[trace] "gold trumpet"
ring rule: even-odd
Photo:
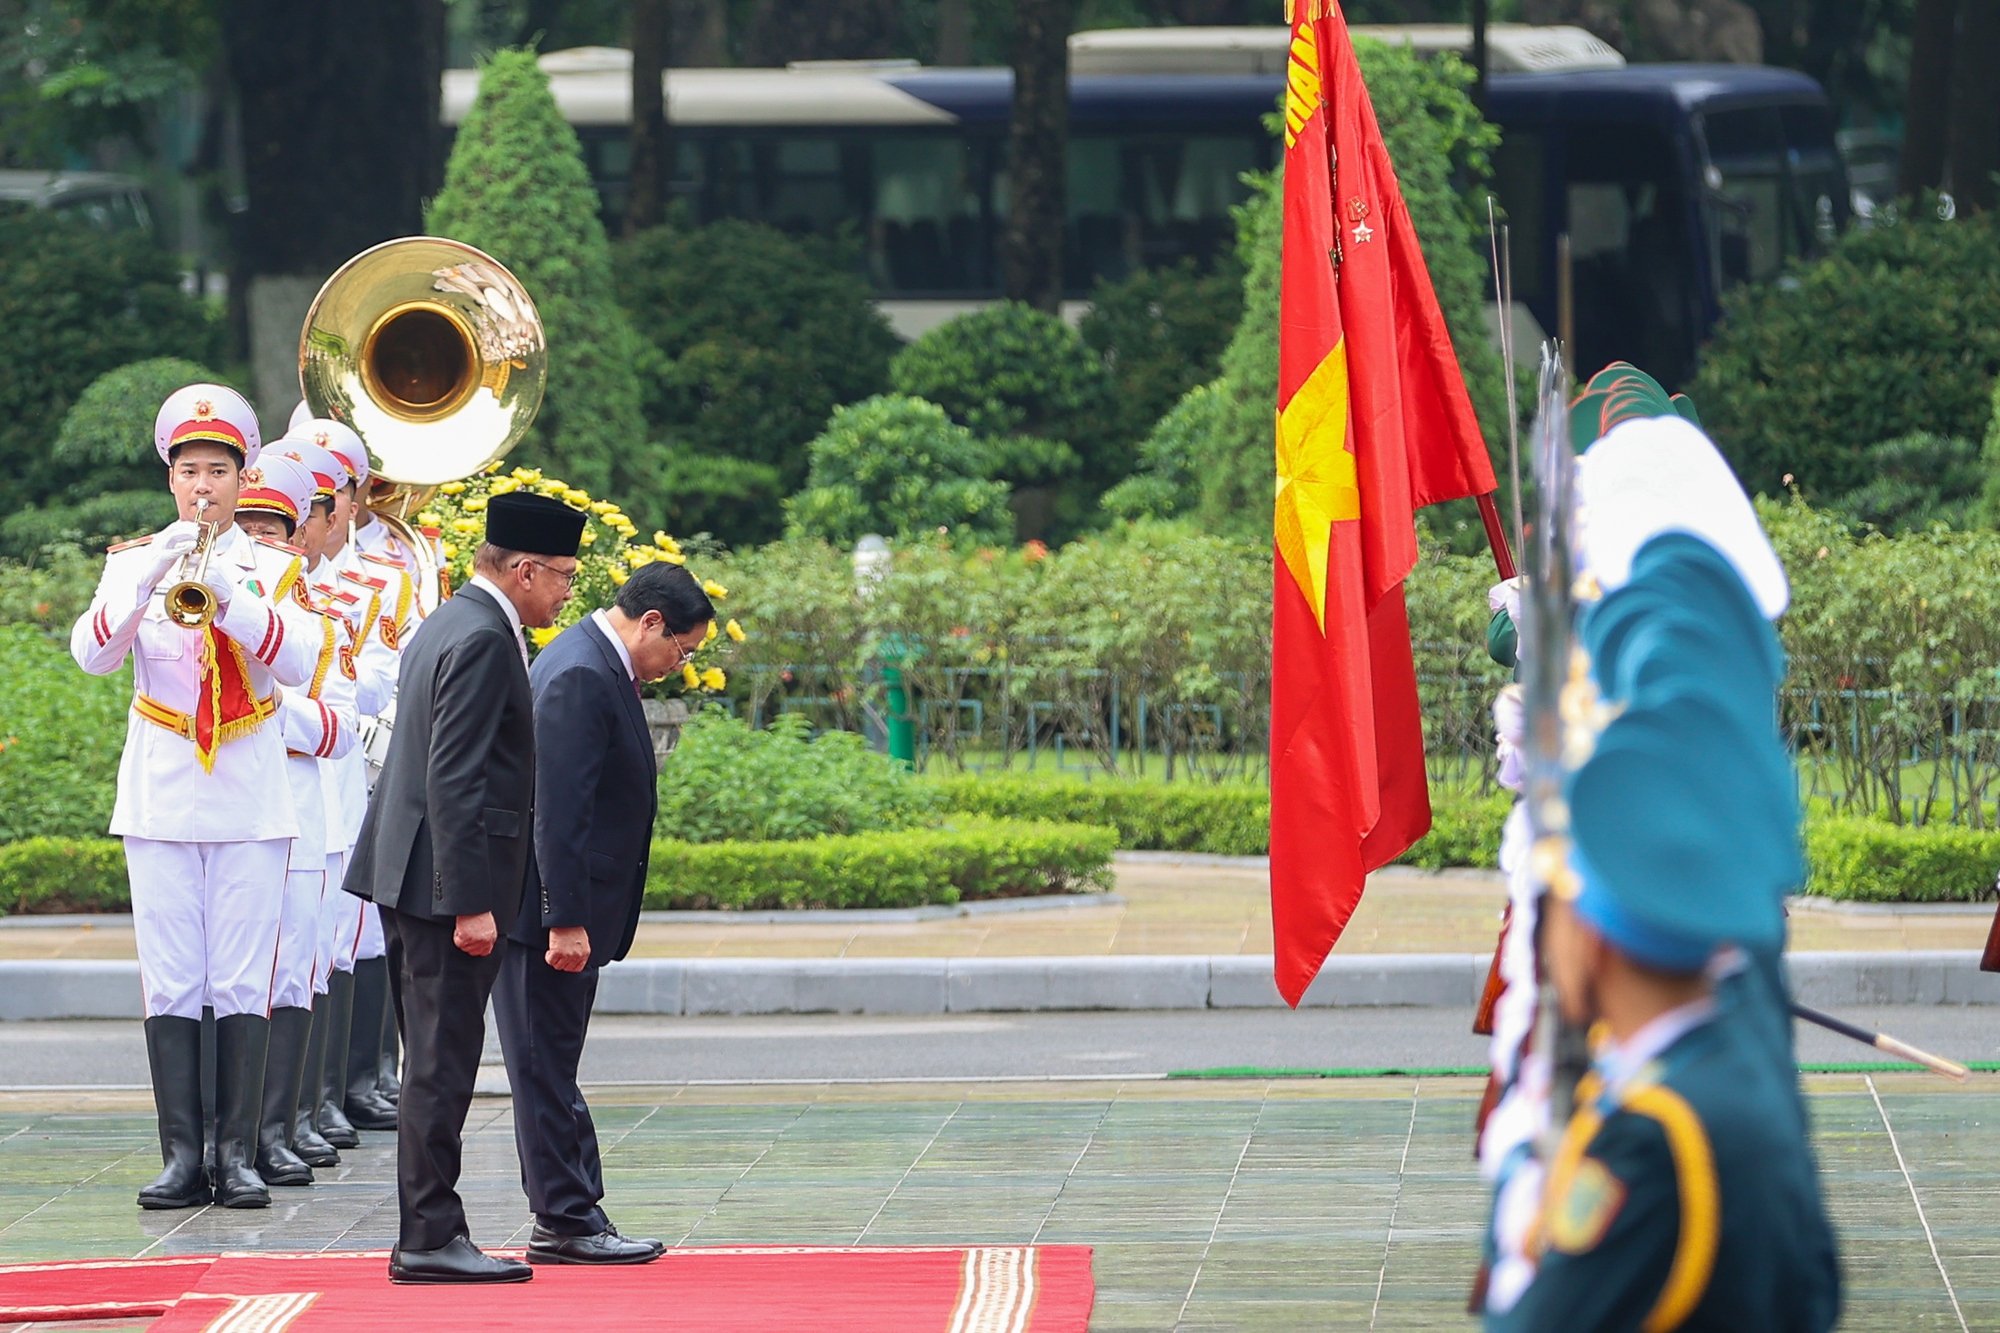
[[[168,619],[185,629],[203,629],[213,621],[217,611],[216,597],[205,581],[218,525],[202,518],[211,504],[207,499],[196,500],[198,531],[196,544],[182,559],[180,580],[170,587],[165,594],[165,611]]]

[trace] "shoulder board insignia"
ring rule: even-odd
[[[407,568],[405,562],[399,559],[363,552],[361,558],[365,561],[402,570]]]
[[[325,585],[316,585],[316,590],[331,599],[345,605],[354,605],[359,603],[361,599],[358,595],[346,590],[329,587]]]
[[[1558,1251],[1572,1255],[1587,1253],[1596,1247],[1608,1231],[1627,1198],[1626,1186],[1599,1159],[1586,1155],[1581,1160],[1563,1197],[1554,1201],[1547,1218],[1547,1232],[1551,1245]]]
[[[379,618],[379,634],[384,645],[393,651],[400,651],[399,632],[392,617],[385,615]]]
[[[259,545],[275,549],[295,557],[302,557],[304,553],[302,549],[287,543],[268,538],[260,537],[256,539]]]
[[[388,585],[386,580],[370,577],[355,571],[349,570],[342,572],[342,577],[361,584],[378,592],[386,590]]]
[[[153,534],[114,544],[107,548],[107,554],[111,554],[148,545],[153,541],[156,534]]]

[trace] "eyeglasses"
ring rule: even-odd
[[[557,569],[543,561],[531,558],[525,558],[524,563],[536,565],[547,570],[553,575],[563,580],[565,589],[572,587],[581,569],[574,569],[567,572]]]

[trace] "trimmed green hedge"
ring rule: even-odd
[[[964,816],[942,827],[778,842],[653,843],[645,908],[753,910],[839,908],[888,908],[954,903],[966,899],[1103,891],[1111,887],[1111,857],[1119,842],[1115,829],[1071,823],[1007,821]]]
[[[1022,775],[999,776],[966,774],[934,779],[950,809],[1004,818],[1073,821],[1117,828],[1120,848],[1255,856],[1268,855],[1269,791],[1263,785],[1241,784],[1166,783],[1140,780],[1054,781]],[[1399,859],[1403,863],[1433,868],[1494,865],[1501,826],[1512,803],[1509,793],[1498,792],[1483,797],[1433,793],[1433,830]]]
[[[1111,853],[1124,842],[1119,829],[1074,823],[999,820],[972,816],[939,828],[778,842],[654,843],[645,905],[650,909],[896,907],[1028,894],[1101,891],[1111,887]],[[1991,900],[2000,863],[2000,832],[1936,825],[1916,828],[1857,818],[1815,817],[1806,826],[1805,843],[1811,871],[1805,890],[1815,896],[1858,901],[1942,902]],[[43,838],[0,844],[0,915],[130,911],[122,847],[116,840]],[[1507,801],[1497,797],[1437,802],[1433,831],[1402,859],[1429,868],[1492,864]],[[1188,839],[1167,850],[1208,850],[1195,843],[1232,824],[1195,828],[1184,818],[1179,824],[1162,818],[1152,826]],[[1063,798],[1079,791],[1102,794],[1138,784],[1032,784]],[[1232,790],[1186,786],[1189,794]],[[1097,811],[1121,809],[1109,799]]]
[[[743,910],[912,906],[1024,895],[1103,892],[1111,887],[1111,858],[1118,839],[1112,828],[1042,822],[997,821],[974,817],[935,828],[778,842],[653,843],[645,901],[647,909],[717,908]],[[0,915],[128,912],[130,900],[122,847],[117,839],[35,838],[0,846]]]
[[[130,912],[130,896],[122,843],[110,838],[74,839],[36,837],[0,845],[0,915],[87,913]]]
[[[1116,828],[1120,848],[1201,852],[1226,855],[1265,855],[1268,849],[1269,794],[1265,786],[1244,784],[1166,783],[1139,780],[1055,781],[1028,776],[965,774],[936,779],[950,809],[998,818],[1067,821]]]
[[[1949,825],[1908,826],[1861,818],[1825,817],[1807,821],[1805,846],[1811,869],[1805,890],[1814,896],[1859,901],[1894,902],[1968,902],[1994,897],[1996,872],[2000,872],[2000,831],[1977,831]]]

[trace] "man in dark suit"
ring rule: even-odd
[[[535,735],[523,627],[549,626],[569,595],[585,515],[548,496],[517,492],[492,497],[472,581],[431,616],[405,650],[399,673],[398,712],[391,744],[356,846],[344,888],[383,907],[393,997],[406,1055],[398,1134],[399,1241],[388,1265],[392,1282],[429,1283],[524,1281],[533,1276],[526,1264],[486,1256],[472,1244],[456,1185],[461,1169],[462,1135],[484,1042],[484,1011],[503,956],[495,948],[518,914],[526,879],[535,792]]]
[[[649,1262],[663,1251],[659,1242],[621,1237],[600,1206],[604,1191],[596,1134],[576,1078],[601,965],[626,956],[638,924],[657,800],[655,759],[638,686],[680,669],[710,630],[715,610],[697,581],[682,567],[662,562],[642,566],[621,586],[614,605],[571,626],[539,654],[532,668],[538,785],[528,903],[511,929],[493,998],[514,1100],[516,1137],[525,1192],[537,1218],[527,1253],[530,1263],[621,1264]]]

